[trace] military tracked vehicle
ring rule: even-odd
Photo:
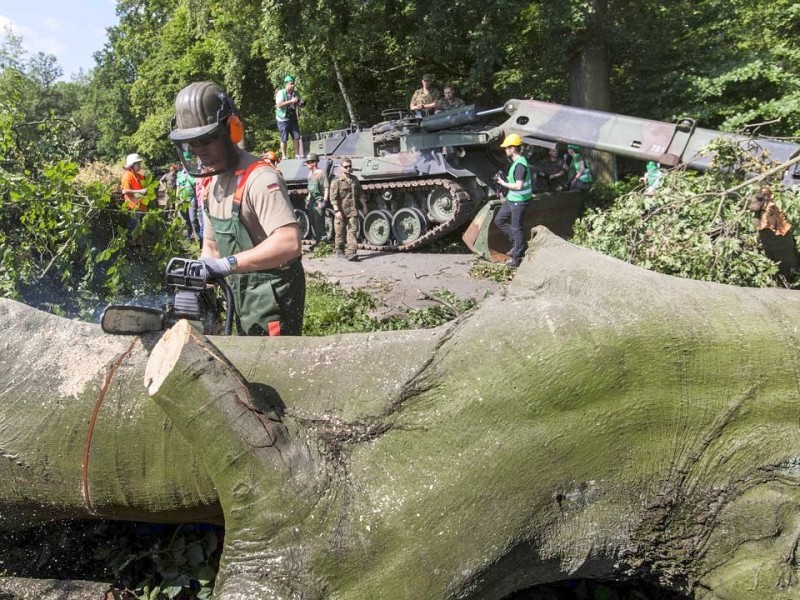
[[[421,247],[468,221],[479,207],[494,195],[491,186],[492,177],[501,166],[499,159],[502,155],[493,156],[488,133],[474,126],[488,115],[502,110],[476,112],[474,105],[420,118],[400,109],[384,111],[385,121],[366,128],[358,127],[312,134],[306,146],[320,157],[319,166],[332,178],[337,174],[340,160],[346,156],[352,160],[355,175],[362,184],[369,212],[360,215],[360,247],[378,250],[409,250]],[[306,237],[312,236],[305,205],[307,191],[305,187],[308,172],[303,159],[283,160],[279,166],[289,188],[296,214]],[[326,232],[329,238],[332,234],[329,226]],[[332,220],[332,211],[328,216],[329,225]]]
[[[474,219],[464,238],[469,247],[488,258],[494,257],[484,245],[489,238],[488,229],[500,200],[492,184],[494,175],[508,166],[498,144],[506,134],[518,133],[527,147],[550,147],[567,143],[644,161],[654,160],[669,168],[681,164],[704,171],[712,160],[699,151],[710,142],[721,137],[742,144],[758,155],[766,155],[778,165],[799,155],[800,145],[768,139],[755,139],[697,127],[692,119],[668,123],[532,100],[510,100],[501,108],[479,111],[472,105],[427,116],[415,115],[399,108],[383,112],[384,121],[370,127],[354,127],[310,135],[306,146],[320,157],[319,166],[333,179],[342,158],[349,157],[366,195],[368,212],[360,215],[360,249],[405,251],[420,248]],[[580,192],[539,193],[528,211],[532,224],[542,223],[562,234],[567,234],[582,205]],[[280,165],[305,239],[312,235],[306,208],[306,182],[308,171],[302,158],[281,161]],[[783,183],[788,186],[800,184],[800,167],[796,162],[783,173]],[[493,126],[488,123],[491,116],[505,113],[507,120]],[[327,216],[326,239],[332,239],[332,211]]]

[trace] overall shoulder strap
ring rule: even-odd
[[[245,169],[237,170],[235,173],[238,178],[237,187],[234,194],[232,210],[234,214],[239,214],[242,200],[247,180],[250,174],[257,168],[261,166],[271,167],[272,165],[264,161],[259,160],[252,163]]]

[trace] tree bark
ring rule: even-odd
[[[335,56],[332,59],[332,60],[337,82],[348,112],[350,119],[351,127],[358,127],[358,119],[348,93],[343,74],[339,66],[339,64]]]
[[[800,425],[796,416],[800,397],[800,304],[794,291],[743,289],[658,275],[571,245],[540,228],[508,292],[486,300],[480,308],[437,330],[311,338],[205,338],[181,322],[157,342],[103,335],[98,328],[47,316],[7,300],[0,303],[9,330],[0,352],[3,368],[0,411],[0,478],[13,484],[0,490],[0,511],[86,513],[76,480],[82,448],[69,439],[84,438],[97,390],[108,366],[120,362],[98,416],[93,451],[121,455],[115,444],[159,438],[151,453],[142,448],[120,468],[113,461],[92,463],[91,504],[98,513],[123,518],[191,518],[218,505],[223,510],[227,535],[215,598],[449,598],[498,599],[533,585],[569,578],[646,578],[703,598],[789,598],[798,596],[795,558],[800,526]],[[175,446],[183,459],[149,474],[148,461]],[[172,489],[172,507],[162,499],[163,489]],[[70,369],[87,354],[80,376]],[[146,385],[153,400],[139,402]],[[30,430],[46,436],[38,447]],[[112,492],[125,490],[125,504]]]
[[[611,112],[612,108],[611,93],[611,57],[606,37],[608,30],[608,8],[606,0],[590,0],[586,15],[587,27],[583,35],[576,44],[569,59],[569,79],[570,101],[573,106]],[[616,157],[610,153],[584,150],[591,167],[595,181],[613,182],[617,180]]]
[[[147,357],[158,336],[137,338],[105,335],[96,325],[66,320],[8,300],[0,300],[0,321],[4,322],[0,362],[0,481],[4,482],[0,494],[0,528],[23,527],[46,520],[77,517],[96,517],[166,522],[205,520],[221,522],[222,515],[214,486],[192,449],[163,412],[150,401],[143,383]]]

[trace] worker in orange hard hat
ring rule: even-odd
[[[259,156],[263,162],[265,162],[271,166],[277,171],[280,172],[277,166],[281,159],[273,150],[268,150]]]

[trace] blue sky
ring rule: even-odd
[[[55,55],[64,73],[64,79],[68,80],[82,68],[87,71],[95,65],[91,55],[104,47],[106,39],[105,28],[118,24],[115,12],[116,0],[0,0],[0,34],[10,27],[14,34],[21,37],[23,46],[29,53],[42,52]]]

